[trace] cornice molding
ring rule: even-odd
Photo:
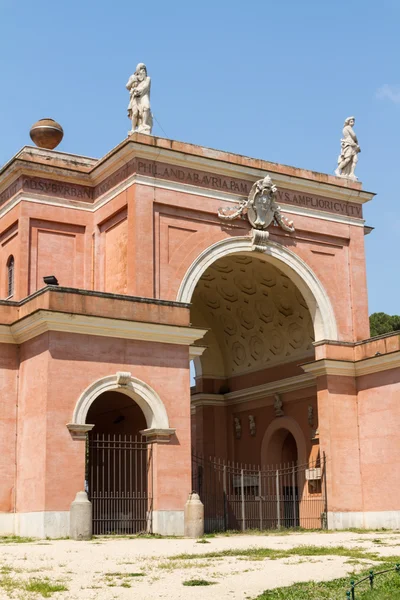
[[[263,399],[276,393],[285,393],[310,387],[315,386],[315,380],[313,376],[308,374],[305,374],[296,376],[236,391],[223,394],[212,394],[200,393],[194,394],[191,398],[191,408],[201,406],[229,406],[241,404],[250,401]],[[273,400],[271,400],[271,405],[273,404]]]
[[[190,360],[194,359],[194,358],[202,356],[202,355],[207,348],[208,347],[204,346],[191,345],[189,348],[189,356]]]
[[[0,343],[7,344],[13,344],[17,343],[15,342],[13,334],[12,334],[10,326],[6,325],[0,325]]]
[[[189,346],[204,336],[207,330],[189,327],[123,320],[93,316],[39,310],[35,313],[24,318],[9,326],[0,326],[0,341],[7,343],[21,344],[48,331],[53,331],[118,338],[156,342]]]
[[[329,359],[323,359],[307,364],[301,365],[304,371],[316,377],[327,375],[332,375],[352,377],[359,377],[392,369],[400,368],[400,351],[389,353],[364,359],[355,362],[351,361],[345,361]]]

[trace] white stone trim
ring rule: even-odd
[[[152,514],[152,532],[158,534],[168,536],[184,536],[184,510],[155,510]]]
[[[164,404],[157,392],[147,384],[139,379],[131,377],[129,382],[123,385],[118,384],[118,373],[97,380],[85,389],[77,401],[72,418],[72,424],[68,424],[69,429],[75,425],[86,425],[86,418],[90,407],[99,395],[107,391],[118,391],[124,393],[139,405],[143,412],[149,429],[156,429],[163,430],[170,429],[168,417]]]
[[[313,376],[308,374],[304,374],[264,384],[225,394],[227,404],[232,405],[240,404],[249,401],[262,399],[267,396],[271,396],[276,393],[285,393],[306,388],[315,385],[315,380]]]
[[[132,321],[94,316],[40,310],[9,326],[3,326],[0,330],[0,340],[9,343],[20,344],[41,334],[48,331],[55,331],[109,337],[183,345],[190,345],[203,336],[208,330],[189,327]]]
[[[329,359],[321,359],[312,363],[302,365],[302,369],[307,373],[309,373],[316,377],[323,375],[334,375],[354,377],[358,377],[367,375],[392,369],[400,368],[400,351],[390,353],[363,359],[357,362]]]
[[[0,535],[15,535],[15,513],[0,512]]]
[[[395,510],[391,511],[368,511],[360,512],[356,511],[346,512],[334,512],[328,511],[327,515],[328,519],[328,529],[335,530],[339,530],[352,528],[363,529],[400,529],[400,510]]]
[[[5,535],[13,535],[37,538],[44,538],[48,537],[53,538],[69,537],[69,531],[70,511],[37,511],[35,512],[9,513],[0,513],[0,534]]]
[[[355,377],[356,373],[355,368],[355,363],[350,361],[346,361],[326,359],[321,359],[315,362],[302,365],[301,366],[304,371],[311,374],[315,377],[323,375],[334,375]]]
[[[135,183],[150,187],[188,194],[237,204],[240,195],[219,191],[198,186],[154,178],[149,176],[134,174],[107,192],[91,205],[75,199],[73,205],[61,198],[47,198],[40,194],[28,193],[20,191],[0,209],[0,217],[5,215],[22,201],[77,210],[94,213]],[[335,213],[310,208],[306,209],[297,206],[281,202],[282,213],[304,216],[310,218],[342,223],[355,226],[364,227],[365,220]],[[286,189],[302,192],[302,186],[292,186],[286,185]],[[324,197],[338,198],[338,194],[334,195],[324,193]],[[355,198],[351,198],[352,202],[357,202]],[[309,189],[304,191],[311,193]]]
[[[162,429],[152,428],[148,428],[139,432],[143,435],[148,443],[169,443],[173,435],[175,434],[176,430],[175,428]]]
[[[12,334],[11,329],[9,325],[0,325],[0,343],[10,344],[14,344],[16,343]]]
[[[338,340],[336,321],[331,303],[325,289],[314,273],[304,261],[288,248],[271,241],[263,252],[258,252],[257,257],[275,265],[289,277],[301,292],[308,306],[314,326],[315,340],[318,341],[323,339]],[[205,249],[195,260],[189,268],[184,276],[177,294],[177,301],[190,303],[194,291],[198,281],[207,268],[220,258],[234,254],[243,254],[253,256],[252,247],[252,241],[250,237],[235,237],[222,240]]]
[[[191,408],[194,409],[198,407],[205,406],[226,406],[225,395],[221,394],[217,394],[195,393],[191,398]]]
[[[208,156],[201,156],[185,153],[183,162],[182,152],[156,146],[148,146],[132,140],[135,147],[135,156],[138,158],[142,157],[151,160],[165,162],[172,165],[187,167],[221,175],[225,175],[241,179],[258,179],[265,176],[267,171],[280,187],[322,195],[326,197],[344,200],[362,204],[371,200],[375,194],[362,190],[353,189],[343,186],[339,179],[337,186],[331,183],[312,180],[305,177],[284,174],[269,168],[266,164],[263,168],[259,168],[227,162],[224,157],[227,153],[208,148],[204,149],[215,156],[222,156],[222,161]],[[278,169],[281,165],[277,163],[269,163]],[[128,148],[127,154],[132,158],[132,150]]]
[[[196,358],[201,356],[207,348],[206,346],[196,346],[193,345],[189,346],[189,359],[192,360],[196,359]]]
[[[85,441],[86,439],[86,434],[93,429],[94,425],[95,424],[85,424],[85,425],[74,423],[68,423],[67,427],[71,434],[72,439],[77,440],[81,440]]]
[[[223,394],[216,394],[196,393],[191,396],[191,407],[204,406],[230,406],[239,405],[250,401],[261,400],[276,393],[285,393],[306,388],[315,386],[315,379],[313,374],[305,374],[271,382],[257,386]],[[273,399],[269,404],[273,405]]]
[[[357,376],[361,376],[397,368],[400,368],[400,351],[390,353],[376,356],[361,360],[355,363],[356,373]]]
[[[327,212],[321,210],[319,211],[311,208],[306,210],[295,205],[281,203],[279,204],[282,213],[286,214],[290,214],[302,216],[309,218],[317,219],[321,219],[326,221],[337,222],[346,224],[354,226],[364,227],[365,223],[365,219],[356,218],[333,213]]]

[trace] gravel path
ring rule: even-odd
[[[362,569],[362,563],[356,564],[347,557],[333,556],[293,556],[288,558],[252,560],[242,557],[211,558],[171,561],[167,558],[181,553],[202,554],[229,549],[269,548],[276,549],[289,549],[300,545],[331,546],[343,545],[347,548],[360,548],[387,556],[400,555],[400,533],[358,533],[341,532],[335,533],[305,533],[282,535],[233,536],[209,538],[205,544],[186,539],[97,538],[90,542],[76,542],[68,540],[0,544],[0,577],[10,577],[21,583],[35,577],[49,579],[51,583],[64,583],[69,591],[57,592],[51,597],[55,600],[109,600],[113,599],[174,600],[214,600],[254,598],[266,589],[312,580],[323,581],[346,575],[355,568]],[[4,586],[0,588],[0,599],[15,598],[31,599],[43,597],[17,588],[8,592]],[[184,587],[181,582],[195,578],[206,579],[217,583],[207,587]]]

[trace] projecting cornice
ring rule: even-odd
[[[304,374],[275,381],[257,386],[223,394],[215,394],[197,393],[192,395],[191,400],[191,408],[201,406],[225,406],[236,405],[256,400],[263,400],[267,397],[271,397],[276,393],[285,393],[314,386],[316,382],[312,374]],[[273,400],[271,400],[271,405],[273,404]]]
[[[331,375],[350,377],[358,377],[393,369],[400,368],[400,351],[396,351],[388,354],[382,354],[355,362],[329,359],[322,359],[314,362],[302,365],[303,370],[307,373],[311,374],[315,377]]]
[[[94,211],[98,209],[123,189],[142,178],[150,180],[149,184],[168,187],[172,185],[185,186],[186,191],[233,202],[239,196],[247,196],[254,181],[268,173],[272,174],[281,194],[278,200],[290,210],[316,213],[322,217],[326,214],[339,219],[362,220],[362,211],[360,205],[372,199],[374,194],[361,190],[361,183],[338,178],[334,176],[203,147],[146,135],[134,134],[117,146],[100,160],[26,146],[0,170],[0,205],[4,205],[4,212],[23,200],[71,207],[78,210]]]
[[[207,330],[189,327],[115,319],[92,316],[40,310],[11,325],[0,325],[0,342],[4,343],[21,344],[43,333],[50,331],[137,340],[172,344],[185,345],[189,346],[204,336]],[[195,354],[202,351],[196,348]]]

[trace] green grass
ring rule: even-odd
[[[266,591],[254,600],[335,600],[346,599],[346,593],[350,588],[350,577],[332,580],[328,582],[308,582],[295,584],[291,586],[278,588]],[[400,600],[400,574],[392,572],[376,577],[374,585],[374,590],[370,591],[368,581],[356,587],[356,600]],[[394,566],[393,563],[385,563],[378,569],[390,568]],[[353,577],[356,581],[368,574],[366,573],[354,575]]]
[[[16,579],[7,574],[0,578],[0,587],[9,594],[15,591],[23,591],[36,593],[46,598],[51,597],[52,593],[69,590],[64,584],[57,582],[51,582],[47,577],[42,579],[33,578],[27,582],[20,579]]]
[[[299,527],[291,528],[286,528],[282,527],[281,529],[268,529],[264,530],[254,529],[246,529],[245,531],[239,530],[228,530],[224,532],[216,532],[204,535],[204,537],[224,537],[248,535],[263,536],[284,536],[294,534],[306,534],[311,533],[330,534],[335,533],[335,530],[321,529],[308,529]],[[349,528],[349,529],[340,530],[342,534],[346,532],[359,534],[378,533],[392,533],[394,530],[386,529],[368,529]]]
[[[23,537],[12,535],[8,536],[0,536],[0,545],[3,544],[10,544],[27,543],[38,542],[38,540],[34,538],[28,537]]]
[[[230,549],[199,554],[193,554],[185,553],[173,556],[169,558],[170,561],[179,560],[188,560],[231,557],[246,557],[251,560],[256,559],[267,558],[272,560],[294,556],[313,556],[334,555],[357,559],[367,559],[379,561],[382,560],[379,554],[365,551],[360,548],[351,548],[343,546],[310,546],[304,545],[288,549],[257,548],[241,549]]]
[[[52,593],[63,591],[68,591],[68,588],[64,585],[60,583],[52,583],[47,579],[40,580],[38,579],[32,579],[31,581],[24,585],[24,589],[29,592],[34,592],[40,594],[46,598],[51,597]]]
[[[182,585],[187,586],[208,586],[216,584],[217,582],[207,580],[199,579],[190,579],[192,580],[187,580],[182,583]]]
[[[133,572],[129,573],[121,572],[111,572],[104,575],[107,577],[140,577],[145,576],[145,573],[141,572]]]

